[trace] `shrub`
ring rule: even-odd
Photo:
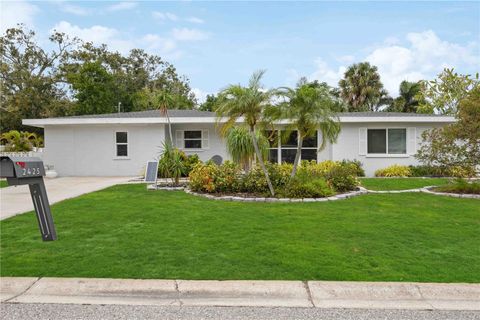
[[[240,188],[240,180],[239,178],[240,174],[240,170],[239,166],[230,161],[226,161],[226,162],[219,166],[218,165],[216,170],[213,175],[213,180],[216,192],[238,192]]]
[[[352,168],[347,166],[339,166],[334,168],[327,173],[326,178],[329,184],[338,192],[343,192],[347,191],[354,190],[358,184],[358,180],[352,171]]]
[[[344,166],[350,167],[352,171],[352,173],[356,175],[358,177],[364,177],[365,175],[365,171],[364,171],[362,163],[358,160],[345,160],[345,159],[341,161],[341,165]]]
[[[279,192],[282,196],[293,198],[310,198],[327,197],[335,194],[335,192],[325,179],[321,178],[308,179],[308,180],[296,177],[290,181],[284,190]]]
[[[446,176],[444,172],[441,168],[432,166],[424,165],[421,165],[417,166],[409,166],[410,171],[412,177],[441,177]]]
[[[410,177],[412,174],[409,167],[400,165],[393,165],[386,168],[375,171],[375,176],[378,177]]]
[[[199,163],[193,168],[189,175],[190,183],[190,188],[194,191],[211,193],[216,192],[238,192],[240,188],[240,170],[238,166],[230,161],[227,161],[219,166],[210,162],[204,163],[206,164]]]
[[[191,171],[189,175],[189,185],[191,190],[198,192],[206,192],[211,193],[216,191],[214,180],[217,172],[218,168],[215,164],[211,164],[205,163],[207,164],[197,163]]]
[[[446,185],[435,188],[436,191],[443,192],[451,193],[470,194],[480,194],[480,181],[475,181],[469,182],[464,179],[456,179],[455,181]]]
[[[446,170],[446,175],[452,177],[465,178],[472,177],[476,176],[476,171],[473,167],[463,166],[453,166],[447,169]]]
[[[179,185],[179,178],[183,175],[185,171],[185,167],[183,163],[182,152],[178,149],[174,147],[169,143],[163,143],[163,152],[158,164],[158,172],[161,177],[172,178],[175,185]]]
[[[188,177],[189,175],[189,174],[198,163],[201,163],[201,160],[200,160],[198,155],[196,154],[186,156],[186,155],[182,152],[185,156],[184,158],[183,156],[183,162],[185,169],[184,175]]]

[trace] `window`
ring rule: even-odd
[[[367,148],[368,154],[406,154],[407,150],[406,133],[406,129],[402,128],[396,129],[388,128],[390,129],[368,129],[367,134]]]
[[[184,131],[184,148],[187,149],[201,149],[202,147],[202,131],[198,130],[194,131]]]
[[[267,131],[266,134],[270,141],[269,158],[269,162],[280,163],[284,162],[293,163],[295,159],[298,144],[297,135],[298,135],[297,131],[292,131],[287,138],[278,138],[281,131],[277,130],[272,133],[272,131]],[[304,139],[301,151],[301,160],[317,160],[317,150],[318,144],[317,131],[314,136],[310,137]]]
[[[128,132],[115,132],[115,139],[116,149],[115,153],[116,157],[128,157]]]
[[[208,130],[177,130],[176,133],[176,144],[178,148],[185,149],[208,149]]]

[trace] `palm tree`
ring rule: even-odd
[[[155,99],[158,106],[160,112],[162,116],[166,117],[168,125],[169,131],[170,143],[173,144],[173,137],[171,124],[168,112],[168,108],[175,105],[175,99],[173,95],[164,90],[163,89],[161,92],[156,95]]]
[[[349,111],[375,111],[381,99],[386,93],[380,80],[380,76],[377,71],[377,67],[371,65],[367,62],[360,63],[351,65],[344,74],[344,79],[339,80],[340,94],[341,98],[349,105]]]
[[[240,164],[246,172],[248,171],[255,156],[255,150],[249,130],[246,126],[235,126],[226,131],[226,143],[227,149],[234,162]],[[263,157],[267,157],[269,145],[268,139],[263,135],[261,131],[257,131],[256,135],[260,151]]]
[[[291,174],[291,178],[295,177],[299,162],[304,139],[308,137],[313,137],[318,128],[321,134],[322,142],[318,149],[319,152],[325,148],[327,141],[331,143],[335,143],[341,128],[335,110],[339,104],[338,100],[332,95],[328,87],[315,85],[306,81],[306,79],[301,79],[295,89],[287,88],[280,88],[278,94],[284,97],[285,101],[279,104],[279,109],[278,118],[290,119],[292,122],[286,127],[290,130],[297,130],[297,150]]]
[[[224,135],[242,117],[249,130],[256,156],[265,176],[271,195],[274,197],[275,193],[258,144],[257,137],[257,127],[263,123],[265,119],[264,114],[266,108],[270,105],[274,92],[273,90],[267,90],[263,88],[260,81],[265,72],[263,69],[254,73],[251,78],[247,87],[239,85],[231,85],[219,93],[219,100],[216,111],[217,115],[217,121],[227,120],[222,124],[222,130]]]
[[[410,82],[405,80],[401,82],[399,89],[399,97],[395,98],[392,103],[388,109],[388,111],[404,112],[415,113],[420,103],[418,99],[418,95],[421,90],[421,82]]]

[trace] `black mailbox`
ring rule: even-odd
[[[52,241],[57,239],[55,228],[43,179],[45,175],[45,170],[41,159],[34,157],[14,157],[2,156],[0,159],[0,177],[6,178],[9,185],[29,185],[29,187],[37,218],[43,241]]]

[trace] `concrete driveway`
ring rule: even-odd
[[[117,184],[124,183],[132,179],[134,177],[62,177],[54,179],[44,179],[50,204],[52,204],[60,201],[103,189]],[[4,188],[0,188],[0,220],[26,212],[34,210],[32,201],[28,185],[14,186]]]

